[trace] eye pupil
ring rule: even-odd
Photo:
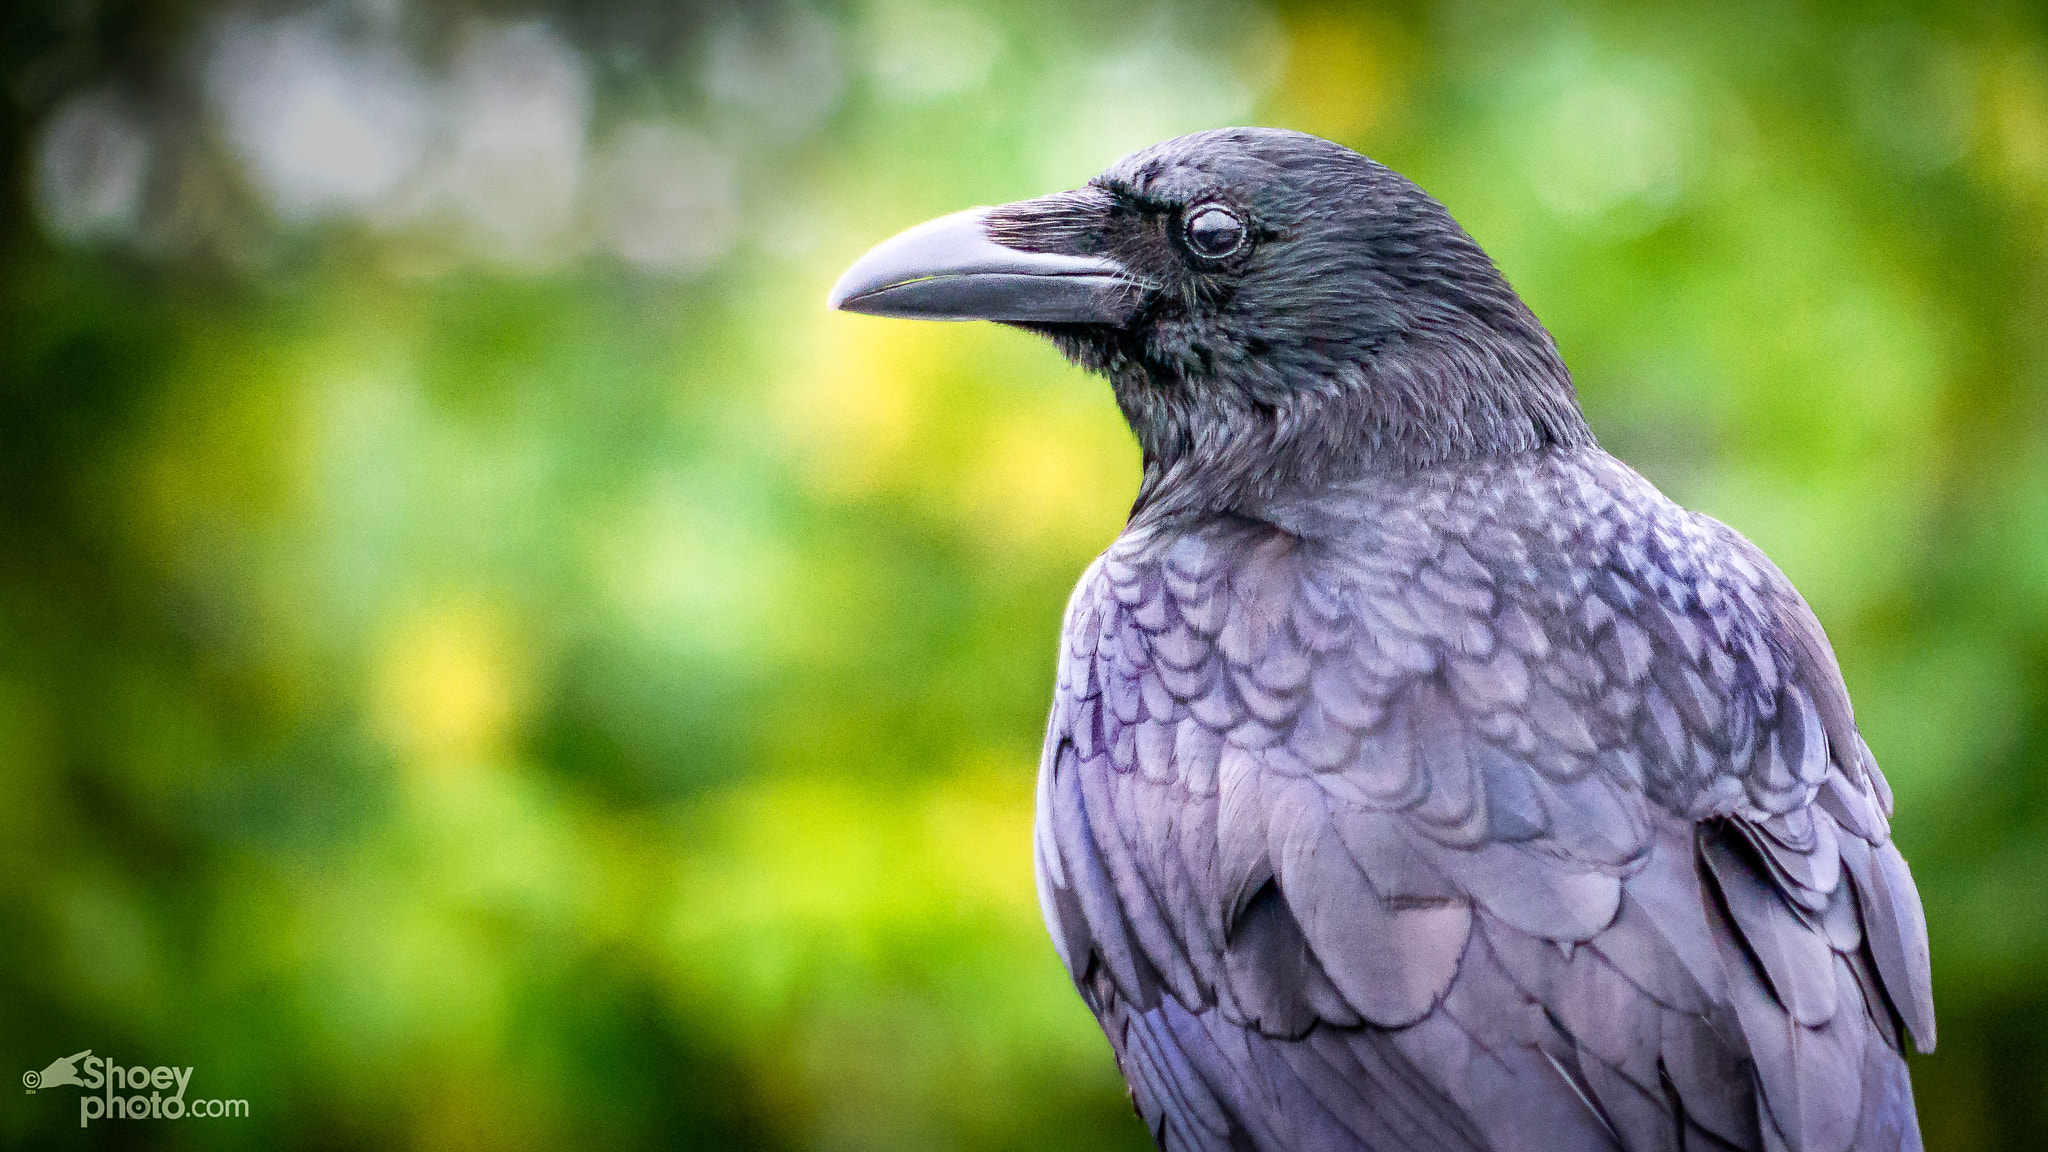
[[[1243,242],[1246,230],[1242,220],[1233,212],[1219,205],[1212,204],[1199,209],[1188,218],[1185,229],[1188,246],[1197,254],[1209,258],[1216,258],[1228,255],[1238,249]]]

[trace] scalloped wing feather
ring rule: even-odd
[[[1727,528],[1681,511],[1604,454],[1582,454],[1347,492],[1265,517],[1135,524],[1085,577],[1070,608],[1040,787],[1039,873],[1042,903],[1062,958],[1109,1031],[1138,1103],[1164,1147],[1270,1147],[1410,1147],[1364,1136],[1384,1072],[1361,1073],[1364,1047],[1395,1037],[1405,1091],[1496,1147],[1522,1147],[1536,1130],[1565,1147],[1677,1148],[1692,1133],[1737,1147],[1837,1151],[1860,1132],[1913,1133],[1897,1025],[1924,1047],[1934,1036],[1924,923],[1906,866],[1888,841],[1889,790],[1859,736],[1819,624],[1769,562]],[[1294,1092],[1329,1124],[1269,1114]],[[1335,1037],[1355,1056],[1343,1069],[1307,1048]]]

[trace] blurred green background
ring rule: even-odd
[[[827,314],[826,287],[868,245],[929,215],[1071,187],[1132,148],[1182,131],[1248,121],[1320,132],[1396,165],[1450,205],[1557,334],[1602,441],[1677,497],[1749,533],[1803,588],[1833,637],[1869,741],[1889,771],[1932,928],[1942,1047],[1913,1065],[1930,1149],[2048,1148],[2048,21],[2039,6],[1402,4],[1390,7],[931,0],[776,6],[665,2],[48,0],[0,16],[0,992],[0,1064],[12,1076],[88,1046],[123,1063],[195,1066],[192,1096],[249,1099],[248,1120],[73,1124],[74,1088],[10,1096],[0,1130],[8,1147],[1142,1149],[1107,1050],[1043,939],[1028,866],[1031,788],[1064,596],[1129,505],[1137,456],[1104,388],[1022,333]]]

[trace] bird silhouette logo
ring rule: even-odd
[[[29,1093],[41,1088],[69,1085],[84,1086],[76,1071],[78,1062],[92,1053],[89,1049],[73,1055],[55,1060],[40,1072],[32,1070],[24,1073],[22,1080]]]

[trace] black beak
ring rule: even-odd
[[[920,319],[1124,325],[1136,314],[1143,300],[1143,286],[1120,264],[1106,257],[1027,251],[992,240],[988,222],[1000,209],[977,208],[959,212],[918,225],[876,246],[846,270],[827,298],[831,308],[875,315]]]

